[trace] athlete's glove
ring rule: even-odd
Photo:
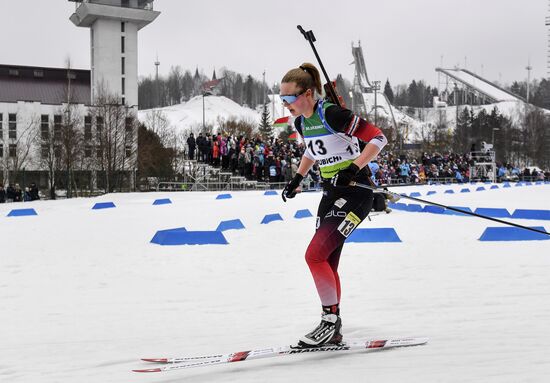
[[[296,189],[300,186],[300,184],[304,177],[301,174],[297,173],[296,174],[292,180],[287,184],[283,190],[281,195],[284,202],[286,202],[287,197],[288,198],[290,199],[295,197],[297,193]]]
[[[354,180],[355,176],[359,173],[360,169],[355,163],[351,163],[348,167],[339,171],[331,180],[332,185],[338,187],[344,187],[349,186],[352,181]]]

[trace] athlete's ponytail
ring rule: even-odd
[[[297,68],[292,69],[287,72],[281,81],[282,83],[286,83],[295,82],[299,88],[303,90],[312,89],[312,91],[317,91],[318,95],[322,95],[322,86],[319,71],[313,64],[309,63],[304,63]]]

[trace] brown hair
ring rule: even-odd
[[[304,63],[297,68],[292,69],[287,72],[281,81],[283,83],[287,83],[294,82],[303,90],[311,89],[316,90],[321,96],[322,92],[322,88],[320,76],[318,69],[314,65],[310,63]]]

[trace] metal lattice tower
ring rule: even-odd
[[[530,88],[531,76],[530,78],[532,67],[530,64],[530,60],[529,58],[528,63],[525,69],[527,70],[527,88],[526,99],[527,103],[529,103],[530,97]]]
[[[156,56],[156,61],[154,62],[155,68],[155,79],[156,97],[156,101],[155,106],[158,107],[160,106],[160,95],[159,76],[159,70],[160,62],[158,58],[158,52]]]
[[[362,94],[372,92],[372,88],[369,81],[365,63],[360,41],[359,42],[357,47],[355,47],[352,42],[352,52],[354,59],[353,63],[355,67],[354,75],[354,79],[352,91],[352,110],[361,115],[365,116],[367,113]]]
[[[391,105],[385,94],[383,92],[379,92],[380,88],[380,81],[375,81],[371,82],[368,77],[367,70],[360,41],[358,42],[358,47],[355,47],[352,41],[352,54],[354,58],[353,64],[355,65],[355,70],[354,81],[352,91],[352,110],[357,114],[361,116],[367,116],[369,113],[362,93],[374,93],[375,97],[374,114],[376,119],[378,106],[376,102],[377,95],[379,94],[385,98],[387,103],[394,128],[397,132],[397,126]]]

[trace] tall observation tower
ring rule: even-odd
[[[547,68],[549,76],[550,74],[550,16],[546,16],[545,23],[545,25],[549,28],[547,38],[548,38],[547,55]],[[548,0],[548,11],[550,14],[550,0]]]
[[[111,95],[118,95],[120,103],[136,108],[138,104],[137,63],[137,39],[138,31],[156,19],[160,12],[153,10],[153,0],[68,0],[77,3],[75,13],[71,15],[70,19],[76,26],[90,28],[91,64],[91,94],[92,104],[96,101],[103,86]]]

